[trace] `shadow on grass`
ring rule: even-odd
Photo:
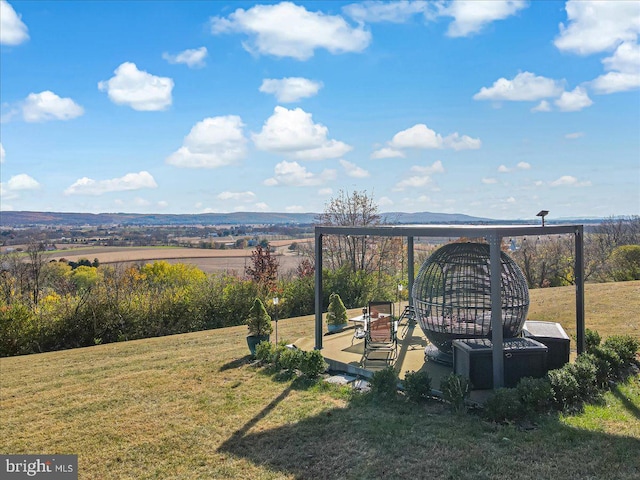
[[[640,468],[640,440],[570,427],[550,416],[539,429],[524,431],[512,425],[499,425],[486,422],[472,415],[451,415],[443,404],[414,405],[404,401],[379,402],[372,396],[356,396],[345,408],[329,408],[313,416],[305,417],[299,421],[264,430],[260,423],[270,414],[280,415],[295,407],[291,402],[283,402],[293,389],[292,385],[285,389],[261,411],[238,430],[219,447],[218,451],[248,460],[254,464],[300,479],[344,478],[349,479],[405,478],[490,479],[522,480],[532,478],[548,478],[551,471],[556,478],[602,478],[637,479]]]
[[[232,369],[235,369],[247,364],[251,363],[253,360],[253,358],[250,354],[245,356],[228,362],[220,367],[219,370],[221,372]]]
[[[616,385],[611,391],[611,392],[624,406],[627,411],[637,419],[640,420],[640,408],[631,401],[621,390],[620,385]]]

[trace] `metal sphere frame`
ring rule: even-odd
[[[419,271],[412,289],[412,297],[417,319],[425,335],[444,355],[443,361],[449,361],[452,349],[452,340],[460,338],[491,338],[491,290],[490,247],[487,243],[449,243],[436,250],[423,264]],[[501,314],[503,330],[503,338],[512,338],[520,335],[529,308],[529,293],[526,279],[517,264],[504,252],[500,252],[501,272]]]

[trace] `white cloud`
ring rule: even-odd
[[[490,185],[491,184],[497,184],[497,179],[493,178],[489,178],[485,177],[486,178],[482,178],[481,182],[484,184]]]
[[[531,165],[527,162],[522,161],[517,164],[517,168],[523,170],[529,170],[531,167]]]
[[[195,49],[187,49],[177,54],[170,54],[167,52],[163,52],[162,58],[171,64],[185,64],[190,68],[201,68],[205,66],[205,59],[208,54],[207,48],[205,46]]]
[[[444,167],[441,161],[437,159],[432,165],[428,166],[420,166],[416,165],[411,167],[411,171],[417,173],[427,175],[432,175],[438,173],[445,173]]]
[[[17,174],[19,175],[12,176],[6,184],[6,188],[10,191],[14,192],[18,191],[39,189],[40,185],[35,179],[30,176],[26,174]]]
[[[497,171],[500,173],[507,173],[511,172],[511,169],[504,165],[500,165]]]
[[[285,207],[285,211],[289,213],[300,213],[304,212],[304,207],[297,205],[293,205]]]
[[[17,45],[22,43],[29,39],[28,30],[27,26],[22,22],[20,14],[19,16],[10,4],[4,0],[0,0],[0,44],[5,45]]]
[[[146,188],[157,188],[157,184],[151,174],[145,170],[138,173],[129,173],[119,178],[97,181],[93,179],[86,177],[79,179],[64,191],[64,195],[92,195],[96,196],[111,192],[138,190]]]
[[[304,167],[294,161],[293,162],[283,161],[276,165],[274,171],[274,177],[265,180],[264,184],[268,186],[274,186],[279,185],[303,187],[304,186],[318,186],[336,178],[336,171],[327,169],[319,174],[315,174],[310,172]]]
[[[542,100],[539,104],[531,109],[531,112],[548,112],[552,110],[550,103],[546,100]]]
[[[159,201],[158,200],[157,205],[160,209],[166,209],[169,205],[170,204],[166,201]]]
[[[429,166],[422,166],[416,165],[411,167],[411,173],[417,174],[402,180],[395,185],[394,190],[399,191],[403,190],[406,188],[421,188],[433,184],[432,175],[436,174],[440,174],[445,172],[442,162],[438,160]]]
[[[376,150],[371,154],[371,158],[375,159],[399,157],[405,157],[403,149],[444,149],[446,148],[456,150],[477,149],[481,147],[481,140],[472,138],[466,135],[461,136],[456,132],[445,137],[437,133],[424,124],[417,124],[407,129],[396,133],[393,137],[387,144],[389,146]]]
[[[329,187],[325,187],[327,188],[322,188],[318,190],[318,194],[322,196],[329,196],[333,194],[333,189]]]
[[[479,149],[482,143],[480,139],[475,139],[465,135],[460,136],[456,131],[443,139],[443,148],[450,148],[456,151],[472,149]]]
[[[475,0],[471,1],[459,0],[455,0],[444,9],[443,14],[454,17],[454,21],[449,26],[447,33],[450,37],[458,37],[465,36],[479,32],[484,26],[497,20],[502,20],[517,13],[520,10],[527,7],[527,2],[523,0]]]
[[[225,201],[227,200],[240,201],[250,201],[254,200],[256,196],[253,192],[249,191],[241,192],[237,192],[225,191],[217,195],[217,199]]]
[[[580,138],[584,136],[584,132],[575,132],[571,133],[565,134],[565,139],[567,139],[571,140]]]
[[[584,181],[580,182],[577,178],[572,176],[567,175],[561,177],[556,180],[551,182],[550,185],[553,187],[563,187],[561,186],[570,187],[586,187],[591,186],[591,181]]]
[[[70,98],[62,98],[50,91],[44,91],[40,93],[30,93],[22,103],[21,108],[23,119],[27,122],[41,122],[53,120],[69,120],[80,116],[84,113],[84,109]]]
[[[340,141],[327,139],[328,129],[324,125],[313,122],[312,115],[299,108],[289,110],[280,106],[276,106],[273,115],[266,120],[260,133],[251,135],[257,149],[273,152],[285,153],[301,160],[320,160],[339,157],[350,151],[352,147]]]
[[[404,158],[405,154],[402,151],[391,148],[386,147],[375,151],[371,154],[370,158],[373,159],[396,158]]]
[[[561,111],[568,112],[581,110],[592,105],[593,101],[589,98],[585,89],[581,87],[576,87],[573,91],[569,92],[565,91],[561,95],[554,103]]]
[[[0,145],[0,163],[4,163],[6,154],[6,152],[1,142]]]
[[[600,76],[590,82],[590,86],[596,93],[607,94],[640,88],[640,44],[636,43],[626,42],[619,45],[613,55],[602,60],[604,66],[608,73]]]
[[[483,87],[472,97],[476,100],[513,101],[535,101],[550,97],[555,97],[561,94],[563,90],[561,83],[555,80],[541,76],[537,76],[530,72],[520,72],[511,81],[505,78],[501,78],[495,81],[492,87]]]
[[[430,2],[424,1],[412,1],[402,0],[400,1],[385,2],[377,1],[366,1],[359,3],[349,4],[342,8],[343,12],[357,22],[366,23],[388,22],[393,23],[403,23],[407,21],[416,14],[428,14]]]
[[[184,140],[183,145],[166,159],[166,163],[180,167],[193,168],[215,168],[232,164],[246,156],[246,139],[242,129],[244,125],[239,116],[227,116],[209,117],[195,124]]]
[[[416,148],[425,149],[438,149],[443,147],[443,141],[442,136],[426,126],[425,124],[416,124],[414,126],[395,134],[389,144],[394,149]]]
[[[124,62],[114,71],[115,76],[108,80],[99,82],[98,86],[99,90],[107,92],[111,101],[120,105],[127,105],[137,111],[155,111],[167,109],[172,103],[172,90],[175,84],[171,78],[155,76],[144,71],[138,70],[136,64],[129,62]]]
[[[585,55],[610,50],[619,44],[628,41],[635,42],[640,32],[640,10],[636,1],[582,1],[570,0],[566,3],[567,25],[560,23],[560,32],[554,43],[559,50]]]
[[[340,16],[308,11],[305,7],[288,2],[282,2],[275,5],[257,5],[247,10],[238,9],[227,17],[212,17],[211,22],[211,30],[213,34],[240,32],[249,36],[249,40],[243,43],[243,47],[252,54],[294,58],[298,60],[306,60],[312,57],[317,49],[323,48],[334,54],[363,51],[371,41],[371,33],[362,26],[352,27]]]
[[[393,200],[386,196],[382,196],[377,202],[380,207],[385,207],[390,206],[394,204]]]
[[[280,79],[264,79],[259,89],[260,92],[274,94],[279,102],[286,103],[292,103],[304,98],[315,96],[323,85],[322,82],[317,82],[301,77],[289,77]]]
[[[269,206],[267,203],[263,202],[259,202],[254,204],[255,208],[259,211],[267,211],[269,210]]]
[[[358,166],[354,163],[344,160],[340,160],[340,163],[344,169],[347,176],[355,178],[366,178],[370,176],[370,173],[366,170]]]

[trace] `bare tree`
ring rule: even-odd
[[[264,248],[260,245],[258,245],[251,255],[251,264],[245,268],[246,275],[261,286],[271,290],[276,286],[278,267],[278,262],[274,255],[273,257],[269,248]]]
[[[366,191],[355,191],[349,194],[341,190],[336,197],[332,198],[326,206],[324,212],[316,219],[320,225],[344,226],[372,226],[381,224],[382,220],[372,196],[368,195]],[[376,251],[385,251],[378,246],[385,240],[366,236],[344,235],[346,236],[333,235],[328,237],[325,243],[327,252],[325,257],[329,265],[335,269],[348,264],[353,271],[363,270],[370,273],[379,267],[375,261],[378,257]]]

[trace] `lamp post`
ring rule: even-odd
[[[398,284],[397,288],[398,306],[398,317],[400,314],[401,305],[400,302],[400,298],[403,290],[403,286],[402,284]]]
[[[279,302],[279,298],[277,296],[272,299],[274,307],[275,327],[275,343],[277,346],[278,340],[278,324],[277,307]]]

